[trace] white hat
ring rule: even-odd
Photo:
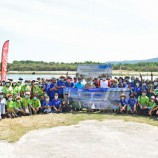
[[[152,97],[150,98],[155,100],[155,96],[150,96]]]

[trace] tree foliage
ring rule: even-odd
[[[60,62],[53,62],[35,61],[27,60],[24,60],[20,61],[13,61],[13,63],[8,63],[8,71],[76,71],[77,67],[77,65],[82,64],[104,64],[102,63],[89,61],[81,62],[68,63]],[[135,71],[139,71],[144,72],[151,71],[155,72],[158,71],[158,62],[139,62],[141,63],[133,64],[121,64],[121,63],[114,65],[112,65],[114,71],[115,70],[122,70]]]

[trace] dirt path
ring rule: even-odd
[[[29,133],[22,137],[20,141],[14,144],[10,144],[2,142],[0,144],[0,149],[1,157],[9,157],[9,156],[18,158],[23,157],[32,158],[36,157],[41,158],[47,157],[61,158],[114,158],[158,158],[158,127],[154,127],[149,125],[137,123],[129,122],[124,122],[120,120],[108,120],[103,122],[95,121],[86,121],[79,123],[81,124],[65,127],[59,127],[29,132]],[[7,155],[6,151],[11,151]]]

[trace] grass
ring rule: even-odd
[[[57,114],[40,115],[30,116],[26,116],[21,118],[11,119],[5,119],[0,121],[0,140],[5,140],[9,142],[15,142],[19,140],[22,136],[30,131],[45,128],[49,128],[59,126],[67,126],[77,124],[81,121],[88,120],[100,120],[98,121],[114,119],[127,121],[134,122],[144,123],[155,126],[158,126],[158,120],[155,118],[145,117],[139,116],[119,115],[114,114],[100,113],[99,112],[93,113],[79,112],[77,113]]]

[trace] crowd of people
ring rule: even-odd
[[[64,93],[64,87],[76,88],[80,89],[83,88],[87,89],[92,88],[126,88],[130,89],[130,93],[129,97],[124,94],[121,95],[118,105],[116,105],[112,112],[121,113],[125,113],[142,115],[149,116],[154,116],[158,115],[158,95],[155,94],[155,89],[158,89],[158,79],[145,80],[142,76],[138,77],[131,77],[127,76],[123,78],[124,77],[116,77],[113,79],[108,77],[88,78],[84,79],[82,75],[81,76],[77,75],[76,77],[64,76],[60,76],[60,78],[50,78],[52,79],[37,78],[37,80],[25,80],[25,81],[21,78],[17,81],[10,79],[6,81],[1,81],[0,86],[0,119],[8,118],[12,118],[42,113],[44,114],[53,113],[69,112],[73,109],[70,104],[68,97],[68,93]]]

